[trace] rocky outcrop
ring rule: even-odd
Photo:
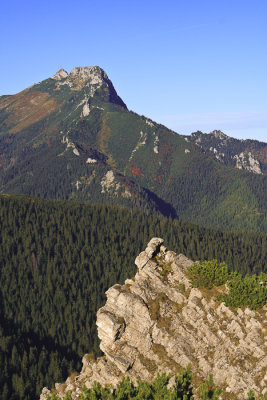
[[[236,155],[233,157],[236,161],[236,167],[239,169],[243,169],[256,174],[262,174],[259,161],[253,158],[251,151],[246,154],[242,152],[238,155]]]
[[[103,89],[102,98],[109,102],[114,103],[126,109],[127,109],[126,105],[118,95],[113,85],[108,76],[104,70],[98,66],[87,66],[83,67],[76,67],[72,69],[69,73],[62,68],[51,77],[57,81],[56,89],[60,90],[61,86],[67,85],[71,90],[76,91],[80,91],[85,89],[86,95],[85,99],[86,101],[90,98],[94,97],[96,90]],[[79,105],[83,105],[82,117],[89,115],[90,110],[87,102],[82,101],[83,102]]]
[[[66,71],[62,68],[60,69],[53,75],[52,79],[59,80],[66,78],[68,75],[67,71]]]
[[[83,367],[81,373],[74,378],[68,378],[64,384],[56,384],[56,389],[59,396],[63,398],[65,393],[70,392],[73,399],[78,399],[81,386],[91,387],[94,381],[115,386],[125,374],[134,381],[141,380],[151,381],[158,371],[179,373],[181,367],[185,367],[190,363],[197,378],[206,378],[213,373],[214,383],[224,389],[223,399],[232,399],[236,397],[246,398],[247,392],[251,389],[260,396],[267,392],[266,353],[266,307],[258,312],[254,312],[248,309],[239,309],[235,311],[226,307],[223,303],[217,303],[209,291],[204,295],[199,289],[191,288],[186,272],[192,262],[183,255],[168,251],[160,238],[153,238],[135,260],[138,270],[134,278],[126,280],[124,285],[115,285],[106,292],[108,302],[97,312],[97,323],[100,346],[104,356],[94,361],[86,354],[83,359]],[[40,400],[45,399],[49,391],[44,387]]]

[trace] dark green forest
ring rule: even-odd
[[[266,263],[267,253],[266,248],[267,236],[263,234],[222,232],[197,226],[177,220],[168,219],[157,215],[148,216],[137,210],[130,210],[125,208],[65,201],[44,200],[22,196],[0,195],[0,219],[1,223],[0,244],[0,310],[1,314],[0,339],[0,399],[20,399],[31,400],[39,397],[42,387],[47,386],[51,387],[56,381],[63,381],[74,370],[80,370],[82,355],[89,352],[99,355],[95,321],[96,311],[105,303],[105,291],[116,282],[120,283],[135,274],[134,259],[153,236],[163,237],[167,247],[194,260],[210,260],[216,258],[219,262],[226,261],[231,271],[237,271],[243,275],[262,272]]]

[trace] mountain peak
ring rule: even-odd
[[[86,66],[82,67],[81,66],[77,67],[74,67],[69,73],[62,68],[57,71],[52,77],[52,79],[56,80],[56,90],[59,90],[62,86],[66,85],[70,87],[73,91],[79,91],[86,88],[87,93],[87,97],[93,97],[95,93],[98,89],[102,89],[103,91],[102,95],[106,96],[106,100],[112,103],[117,104],[126,109],[127,109],[126,105],[122,100],[117,94],[115,89],[111,81],[106,73],[103,69],[98,66]]]
[[[52,79],[60,80],[67,77],[68,75],[67,71],[62,68],[60,69],[53,75]]]
[[[230,137],[225,134],[220,130],[215,130],[211,132],[211,136],[212,135],[215,137],[219,139],[228,139],[226,138]]]
[[[75,67],[71,70],[69,75],[67,71],[62,68],[60,69],[53,75],[52,79],[61,80],[67,78],[68,81],[76,81],[76,83],[78,79],[79,82],[84,81],[90,81],[90,84],[99,85],[101,85],[105,80],[109,80],[107,75],[103,69],[98,66],[87,66],[83,67]]]
[[[89,80],[90,78],[91,84],[101,84],[104,79],[108,79],[107,75],[103,69],[102,69],[98,66],[88,66],[84,67],[76,67],[72,69],[70,73],[70,77],[77,77],[82,80]]]

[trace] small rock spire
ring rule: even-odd
[[[67,71],[66,71],[62,68],[60,69],[53,75],[52,79],[60,80],[67,77],[68,75]]]

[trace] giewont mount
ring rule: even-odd
[[[157,212],[169,217],[176,217],[199,224],[225,230],[267,232],[266,200],[265,149],[259,144],[256,154],[250,145],[250,150],[241,148],[240,141],[229,140],[222,134],[209,137],[199,135],[186,138],[153,121],[128,110],[105,72],[99,66],[87,67],[76,67],[68,73],[61,68],[53,77],[36,84],[14,96],[0,96],[0,193],[19,193],[46,198],[75,200],[114,204],[140,208],[147,213]]]

